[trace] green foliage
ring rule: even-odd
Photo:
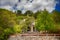
[[[33,12],[29,10],[25,12],[24,15],[29,16],[33,16]]]
[[[37,19],[37,16],[43,11],[36,11],[38,12],[34,13],[34,18]]]
[[[40,32],[41,31],[48,31],[50,33],[59,33],[60,31],[60,12],[54,11],[51,13],[50,14],[47,10],[46,12],[46,8],[44,11],[38,11],[35,13],[33,13],[33,12],[29,10],[24,13],[26,14],[21,14],[23,13],[19,10],[17,10],[17,13],[14,13],[5,9],[0,9],[0,40],[7,40],[8,37],[12,34],[20,33],[27,32],[28,32],[29,29],[27,28],[30,27],[33,22],[35,22],[35,24],[36,30]]]
[[[22,28],[22,30],[23,32],[27,32],[29,25],[34,21],[34,17],[26,16],[22,19],[18,19],[20,20],[19,23],[19,24]]]
[[[49,31],[54,29],[54,22],[52,18],[52,14],[48,13],[49,12],[45,10],[41,12],[40,12],[38,16],[37,15],[36,25],[36,29],[39,31],[47,31],[45,30]]]
[[[22,31],[22,26],[20,25],[16,25],[13,27],[14,33],[21,33]]]
[[[4,9],[0,9],[0,40],[5,40],[6,39],[7,40],[8,35],[9,35],[14,32],[11,31],[14,31],[10,28],[13,27],[16,23],[16,14],[10,11]]]
[[[0,26],[4,28],[14,26],[16,18],[16,15],[13,13],[7,10],[1,9],[0,10]]]
[[[8,28],[4,29],[0,35],[0,40],[7,40],[9,36],[10,35],[14,33],[13,29],[11,28]]]
[[[16,13],[17,16],[22,16],[23,15],[21,10],[17,10]]]
[[[55,22],[55,23],[60,24],[60,12],[56,11],[53,11],[53,18]]]
[[[54,25],[56,29],[56,31],[54,32],[59,33],[60,33],[59,30],[60,32],[60,12],[59,12],[55,10],[51,13],[53,13],[53,17],[54,23],[56,25]]]

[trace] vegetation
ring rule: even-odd
[[[29,10],[27,11],[23,14],[21,14],[23,13],[19,10],[18,9],[16,13],[14,13],[5,9],[0,9],[0,40],[7,40],[8,37],[13,34],[19,33],[28,32],[29,29],[28,28],[34,21],[35,23],[35,25],[34,25],[36,29],[36,31],[40,32],[41,31],[45,31],[46,32],[47,31],[49,33],[59,33],[60,31],[60,12],[59,12],[55,10],[51,13],[50,14],[47,10],[46,12],[46,8],[44,11],[38,11],[35,13],[33,13],[33,12]]]

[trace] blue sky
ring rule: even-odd
[[[58,2],[55,7],[55,11],[56,10],[60,12],[60,0],[55,0]]]
[[[57,10],[60,11],[60,0],[0,0],[0,8],[2,8],[7,9],[12,11],[13,9],[13,11],[18,10],[22,10],[23,12],[23,13],[28,10],[33,10],[31,11],[36,12],[38,10],[42,10],[46,9],[47,11],[52,12],[53,10]]]

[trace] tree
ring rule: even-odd
[[[53,18],[54,16],[53,20],[54,18],[55,23],[60,24],[60,12],[59,12],[55,10],[51,13],[53,13]]]
[[[33,15],[36,20],[38,18],[36,17],[40,14],[41,14],[42,11],[37,11],[37,12],[33,14],[35,15]]]
[[[53,17],[54,23],[56,25],[54,25],[56,29],[55,33],[56,31],[56,33],[60,33],[60,12],[59,12],[55,10],[51,13],[53,13]]]
[[[16,26],[16,14],[15,14],[12,12],[5,9],[0,9],[0,40],[7,40],[9,34],[10,35],[12,32],[13,34],[13,28],[15,24]]]
[[[54,27],[54,23],[52,17],[52,15],[47,11],[45,10],[41,12],[39,13],[41,14],[37,15],[36,24],[37,25],[35,25],[37,30],[40,31],[47,31],[45,30],[49,31],[53,29]]]
[[[4,9],[0,9],[0,26],[4,28],[14,26],[12,25],[16,24],[15,19],[16,21],[16,14],[15,14],[10,11]]]
[[[26,15],[30,16],[33,16],[33,12],[29,10],[24,13],[24,15],[28,16]]]
[[[22,15],[22,11],[21,10],[17,10],[17,15]]]

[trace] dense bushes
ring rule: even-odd
[[[0,33],[0,40],[7,40],[7,39],[11,33],[12,34],[13,34],[13,30],[10,28],[6,28],[8,29],[3,29],[2,33]]]
[[[17,34],[20,30],[21,29],[17,29],[20,28],[16,25],[18,25],[16,22],[16,14],[10,11],[4,9],[0,9],[0,40],[6,40],[4,39],[8,40],[7,39],[10,34],[15,34],[17,31]],[[17,27],[17,28],[16,28],[16,27]]]
[[[40,32],[41,31],[47,31],[49,33],[59,33],[60,31],[60,13],[59,15],[60,12],[54,11],[51,13],[50,13],[47,11],[46,10],[42,11],[36,11],[38,12],[34,13],[33,12],[28,10],[25,14],[22,14],[22,12],[18,10],[16,13],[14,13],[10,11],[4,9],[0,9],[0,40],[7,40],[8,37],[10,37],[8,36],[13,34],[27,32],[28,31],[28,27],[34,22],[35,22],[35,26],[36,30]]]
[[[46,32],[47,31],[49,33],[59,33],[60,29],[59,30],[60,26],[60,21],[59,18],[60,20],[59,16],[60,17],[58,13],[55,11],[51,13],[49,13],[49,12],[45,10],[41,12],[40,11],[37,17],[35,26],[38,31],[45,31]],[[58,24],[59,26],[57,26]]]

